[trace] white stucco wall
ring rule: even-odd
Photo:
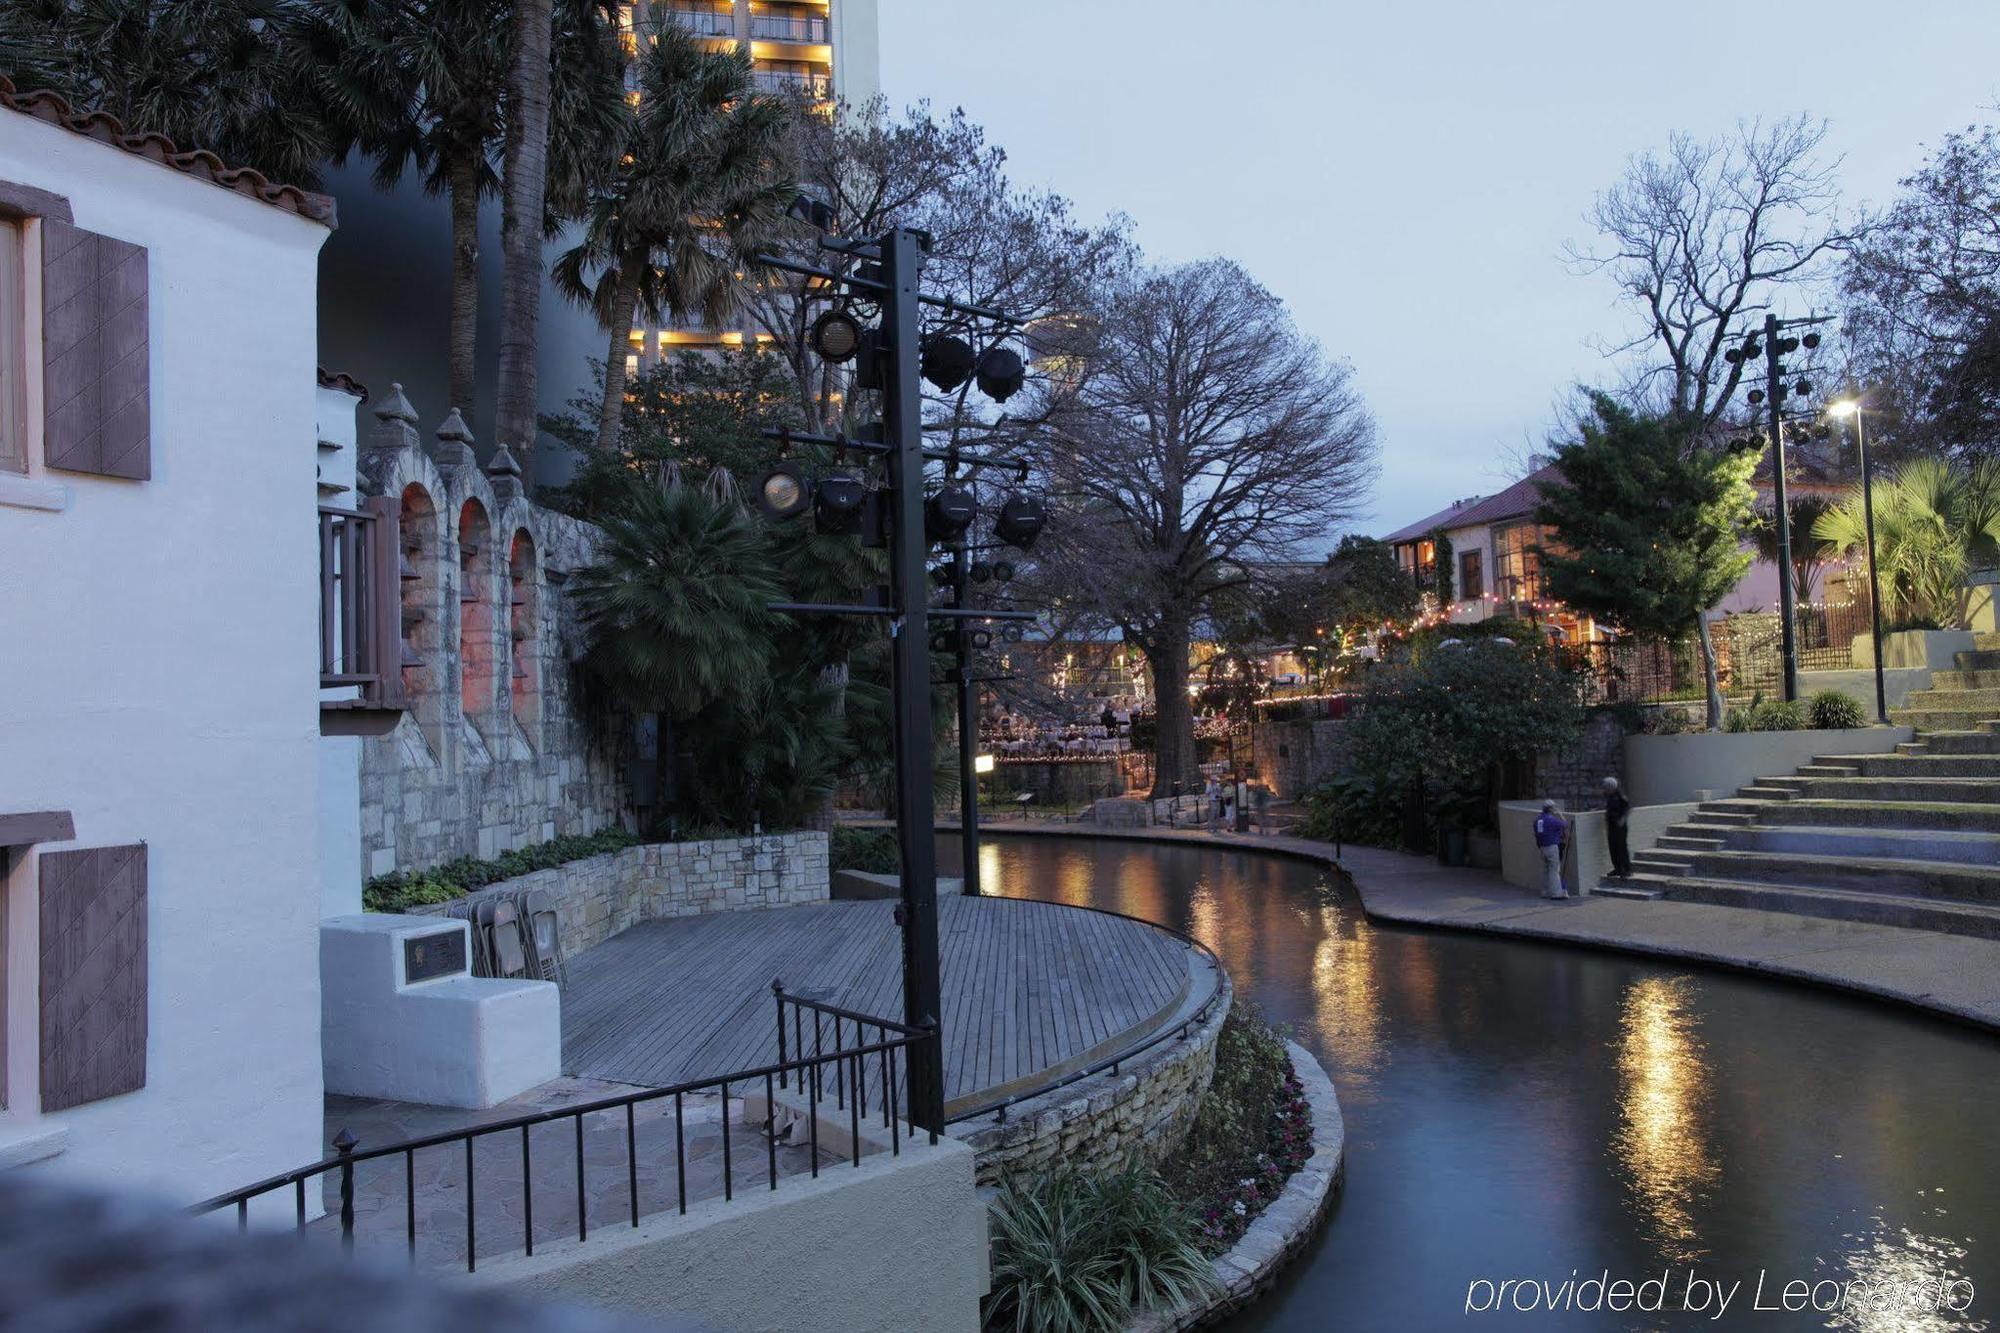
[[[50,1116],[68,1129],[65,1152],[34,1169],[78,1173],[191,1200],[318,1157],[321,1119],[318,980],[316,549],[312,517],[316,259],[326,228],[95,141],[0,110],[0,176],[69,197],[77,225],[149,248],[152,480],[141,482],[49,473],[68,499],[57,512],[0,505],[0,683],[0,810],[71,809],[80,845],[149,844],[149,1018],[145,1088]],[[33,857],[9,876],[8,898],[34,891]]]
[[[361,912],[361,879],[357,869],[361,860],[360,778],[363,745],[359,737],[322,736],[318,748],[318,859],[322,917],[352,915]],[[315,500],[350,508],[357,505],[357,395],[320,385],[315,397],[318,486],[339,486],[339,493],[318,489]],[[355,696],[359,691],[352,688],[324,693],[324,697]]]
[[[878,0],[834,0],[831,13],[835,66],[835,87],[837,95],[852,105],[861,107],[883,90],[881,81]]]

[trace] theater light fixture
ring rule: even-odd
[[[995,521],[995,531],[1002,541],[1023,551],[1029,550],[1045,526],[1047,519],[1046,508],[1040,499],[1033,496],[1013,495],[1004,502]]]
[[[851,536],[860,533],[868,491],[865,475],[851,470],[840,470],[820,478],[814,488],[815,525],[819,532],[830,535]]]
[[[994,346],[988,348],[979,358],[977,365],[977,383],[981,392],[996,403],[1003,403],[1016,394],[1025,384],[1026,369],[1021,357],[1015,351],[1003,346]]]
[[[842,364],[852,359],[860,349],[863,331],[858,321],[844,311],[835,309],[825,312],[817,319],[811,329],[810,340],[814,352],[823,360],[831,364]]]
[[[794,462],[781,462],[763,477],[758,486],[758,505],[769,518],[781,520],[793,518],[804,512],[812,503],[812,485],[803,468]]]
[[[933,542],[950,542],[960,538],[971,525],[976,514],[976,505],[971,492],[965,487],[948,482],[932,493],[925,505],[925,525],[927,534]]]
[[[976,366],[975,352],[967,341],[952,335],[938,334],[925,338],[921,344],[920,369],[922,377],[942,392],[952,393],[973,376]]]

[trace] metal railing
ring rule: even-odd
[[[1581,645],[1574,649],[1591,673],[1588,702],[1652,704],[1701,701],[1706,693],[1699,639],[1691,636],[1675,640],[1629,640]],[[1782,626],[1777,615],[1757,614],[1721,618],[1711,623],[1711,639],[1716,651],[1718,684],[1725,697],[1737,700],[1781,698],[1783,685]],[[1798,607],[1794,634],[1799,672],[1852,669],[1852,641],[1869,633],[1870,613],[1866,600],[1832,605]]]
[[[663,10],[666,19],[676,26],[696,35],[714,37],[735,37],[733,13],[729,11],[674,7]]]
[[[828,19],[816,16],[778,16],[758,15],[751,18],[751,31],[753,38],[794,43],[825,44],[828,40]]]
[[[753,73],[754,84],[760,91],[778,94],[801,94],[817,99],[829,98],[832,94],[832,79],[831,74],[762,70]]]
[[[1116,1076],[1129,1063],[1169,1040],[1185,1041],[1195,1029],[1207,1022],[1223,993],[1224,968],[1213,949],[1193,937],[1160,923],[1108,909],[1078,904],[1064,904],[1072,908],[1148,926],[1178,940],[1188,951],[1200,954],[1209,964],[1214,981],[1209,994],[1192,1014],[1159,1030],[1148,1038],[1081,1069],[1070,1072],[1050,1082],[949,1115],[946,1123],[956,1124],[996,1113],[1002,1122],[1013,1106],[1107,1072]],[[989,901],[1034,902],[1042,900],[995,897]]]
[[[319,506],[320,594],[320,688],[360,687],[364,701],[390,706],[401,698],[401,565],[397,539],[398,515],[396,502],[388,497],[372,497],[359,510],[327,505]]]
[[[684,1216],[689,1209],[685,1098],[714,1092],[723,1104],[720,1120],[723,1200],[734,1200],[735,1171],[728,1111],[730,1089],[763,1086],[766,1115],[762,1124],[769,1191],[778,1189],[778,1092],[796,1087],[807,1099],[812,1178],[819,1177],[819,1113],[823,1100],[848,1116],[850,1157],[857,1170],[862,1164],[862,1122],[870,1118],[868,1088],[876,1083],[875,1112],[890,1132],[890,1154],[900,1155],[907,1109],[909,1051],[927,1042],[938,1059],[939,1034],[788,995],[775,981],[780,1047],[778,1062],[723,1075],[566,1106],[372,1148],[364,1148],[345,1130],[333,1141],[334,1156],[204,1201],[189,1210],[197,1216],[235,1208],[239,1231],[248,1230],[250,1204],[259,1197],[292,1191],[298,1234],[308,1230],[307,1182],[335,1177],[339,1193],[338,1223],[343,1250],[352,1252],[355,1233],[355,1170],[363,1162],[403,1158],[406,1242],[411,1265],[416,1263],[419,1230],[416,1155],[425,1150],[460,1147],[463,1153],[464,1238],[468,1273],[477,1268],[477,1178],[474,1144],[481,1139],[518,1132],[521,1153],[522,1253],[534,1254],[532,1127],[569,1120],[574,1125],[577,1239],[587,1240],[590,1226],[583,1123],[589,1115],[623,1111],[629,1224],[637,1229],[642,1219],[635,1107],[671,1100],[675,1124],[675,1208]],[[814,1013],[814,1051],[808,1056],[795,1039],[796,1054],[786,1055],[784,1035],[788,1007],[798,1031],[802,1013]],[[833,1017],[832,1042],[826,1042],[822,1018]],[[866,1029],[874,1029],[876,1040],[865,1040]],[[850,1027],[855,1044],[843,1041]]]

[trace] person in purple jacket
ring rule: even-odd
[[[1557,812],[1556,802],[1546,799],[1534,824],[1535,841],[1544,864],[1543,898],[1555,900],[1566,899],[1568,895],[1563,876],[1563,849],[1569,827]]]

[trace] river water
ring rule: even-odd
[[[1195,935],[1222,956],[1238,992],[1310,1049],[1335,1078],[1347,1125],[1347,1180],[1325,1231],[1268,1296],[1230,1326],[1256,1330],[1825,1328],[1902,1333],[2000,1328],[2000,1039],[1881,1004],[1783,983],[1557,946],[1373,926],[1327,872],[1284,857],[1202,846],[995,836],[981,848],[986,892],[1109,908]],[[955,839],[942,840],[947,872],[960,862]]]

